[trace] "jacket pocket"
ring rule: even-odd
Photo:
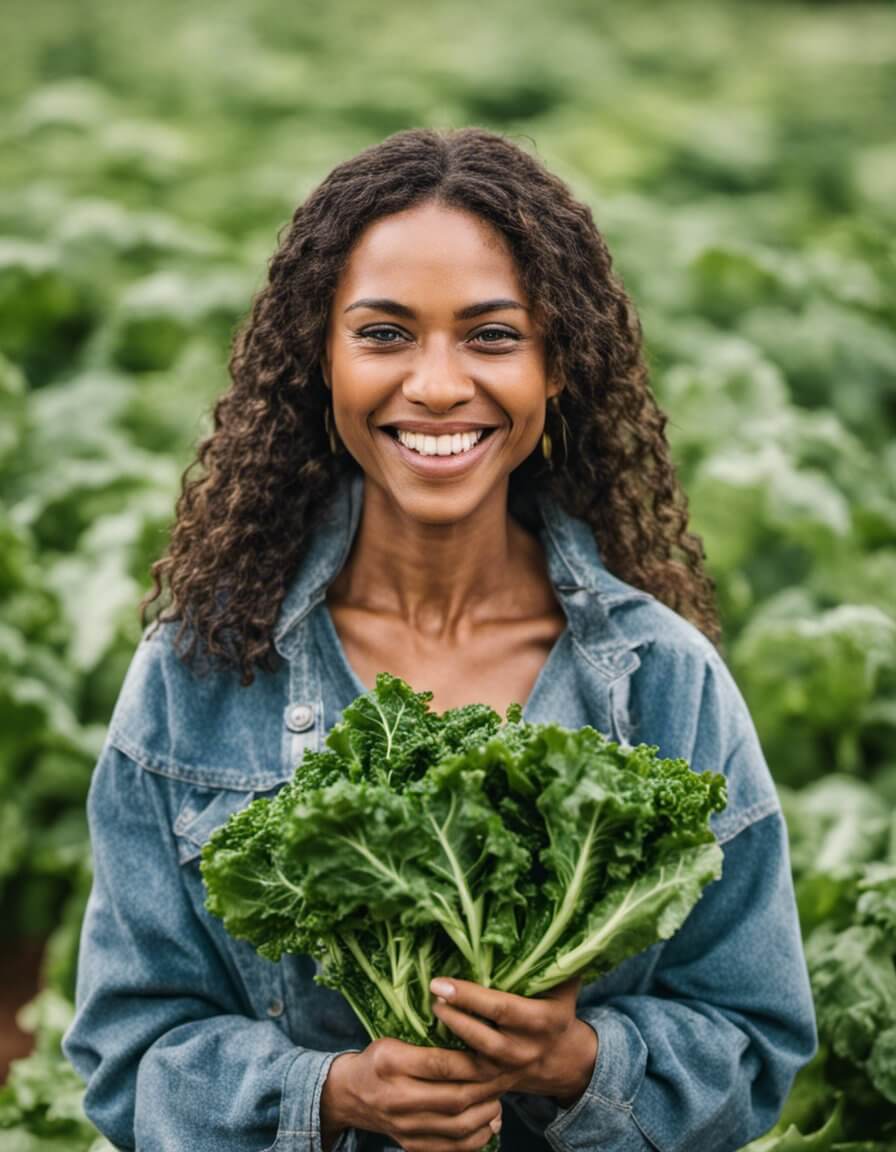
[[[197,858],[213,832],[225,824],[232,815],[246,807],[256,796],[256,792],[221,789],[189,788],[174,823],[173,829],[176,839],[179,863],[186,864]]]

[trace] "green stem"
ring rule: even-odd
[[[537,945],[531,950],[509,974],[498,982],[498,986],[505,991],[516,987],[558,940],[568,925],[576,910],[587,873],[597,819],[596,811],[580,851],[574,872],[566,891],[561,905],[545,933]]]
[[[364,1011],[354,996],[344,988],[340,988],[341,993],[348,1002],[352,1009],[358,1017],[366,1031],[372,1040],[380,1039],[380,1035],[375,1029]]]
[[[420,1013],[423,1018],[431,1020],[432,1016],[429,986],[432,978],[432,942],[430,937],[418,951],[416,956],[417,978],[420,1000]]]
[[[353,934],[346,934],[344,938],[346,945],[366,976],[377,989],[398,1019],[405,1019],[420,1036],[425,1039],[427,1031],[425,1026],[417,1014],[409,1004],[402,1003],[395,990],[373,967],[368,960]]]
[[[430,812],[429,817],[450,868],[466,919],[472,955],[468,957],[478,981],[484,975],[481,955],[482,907],[482,897],[474,902],[459,862],[442,828]],[[445,825],[450,824],[455,808],[455,797],[452,796],[450,809]]]

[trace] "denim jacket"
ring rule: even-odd
[[[328,660],[348,666],[327,612],[324,592],[346,561],[363,507],[364,477],[358,472],[340,482],[314,533],[281,608],[274,634],[280,665],[243,688],[234,672],[195,676],[173,650],[174,622],[141,639],[122,685],[87,798],[95,876],[81,933],[75,1016],[63,1040],[64,1052],[86,1084],[85,1109],[92,1122],[117,1148],[154,1152],[321,1152],[319,1109],[323,1084],[336,1054],[363,1049],[368,1039],[341,994],[314,984],[315,963],[307,956],[289,954],[275,964],[226,934],[220,921],[206,912],[198,857],[211,832],[257,796],[272,795],[290,778],[305,749],[318,749],[346,702],[321,688]],[[636,955],[581,991],[576,1012],[600,1038],[593,1076],[581,1097],[566,1110],[545,1097],[510,1092],[504,1098],[503,1149],[531,1152],[733,1152],[774,1124],[796,1073],[817,1050],[815,1020],[792,886],[785,823],[753,722],[734,680],[715,648],[695,627],[650,595],[611,575],[602,562],[591,529],[543,494],[537,498],[538,526],[551,581],[567,621],[524,706],[524,719],[573,727],[589,724],[623,743],[653,743],[664,757],[685,757],[696,770],[722,770],[728,779],[729,805],[711,821],[724,855],[722,878],[708,886],[677,935]],[[352,1128],[339,1137],[338,1152],[387,1148],[386,1138]]]

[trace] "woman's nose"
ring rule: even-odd
[[[476,387],[463,362],[463,354],[449,348],[433,346],[420,353],[415,359],[414,367],[405,378],[402,386],[404,395],[409,401],[421,403],[434,410],[446,410],[461,402],[471,399],[475,395]]]

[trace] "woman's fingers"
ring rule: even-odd
[[[512,1088],[515,1078],[513,1073],[508,1072],[488,1081],[477,1081],[462,1083],[440,1083],[418,1080],[407,1080],[393,1089],[390,1101],[391,1110],[397,1115],[414,1116],[423,1113],[432,1113],[450,1117],[455,1117],[489,1102],[496,1102],[502,1093]]]
[[[469,1015],[450,1004],[437,1002],[433,1007],[433,1012],[453,1032],[471,1048],[493,1061],[503,1065],[514,1063],[529,1055],[517,1038],[512,1038],[488,1023]]]
[[[488,1128],[490,1136],[500,1130],[501,1114],[500,1102],[493,1099],[451,1116],[441,1112],[421,1112],[409,1114],[395,1122],[395,1131],[404,1145],[407,1138],[421,1140],[426,1137],[441,1137],[455,1142],[475,1136],[479,1132]]]
[[[465,1082],[482,1080],[483,1071],[474,1054],[450,1049],[434,1048],[405,1044],[399,1041],[393,1042],[400,1047],[393,1054],[400,1067],[400,1071],[407,1075],[430,1081],[445,1082]]]
[[[547,1008],[545,1002],[509,993],[488,989],[474,982],[457,979],[438,978],[431,981],[430,990],[435,996],[443,999],[455,1007],[484,1018],[501,1028],[509,1030],[528,1029],[530,1019]]]

